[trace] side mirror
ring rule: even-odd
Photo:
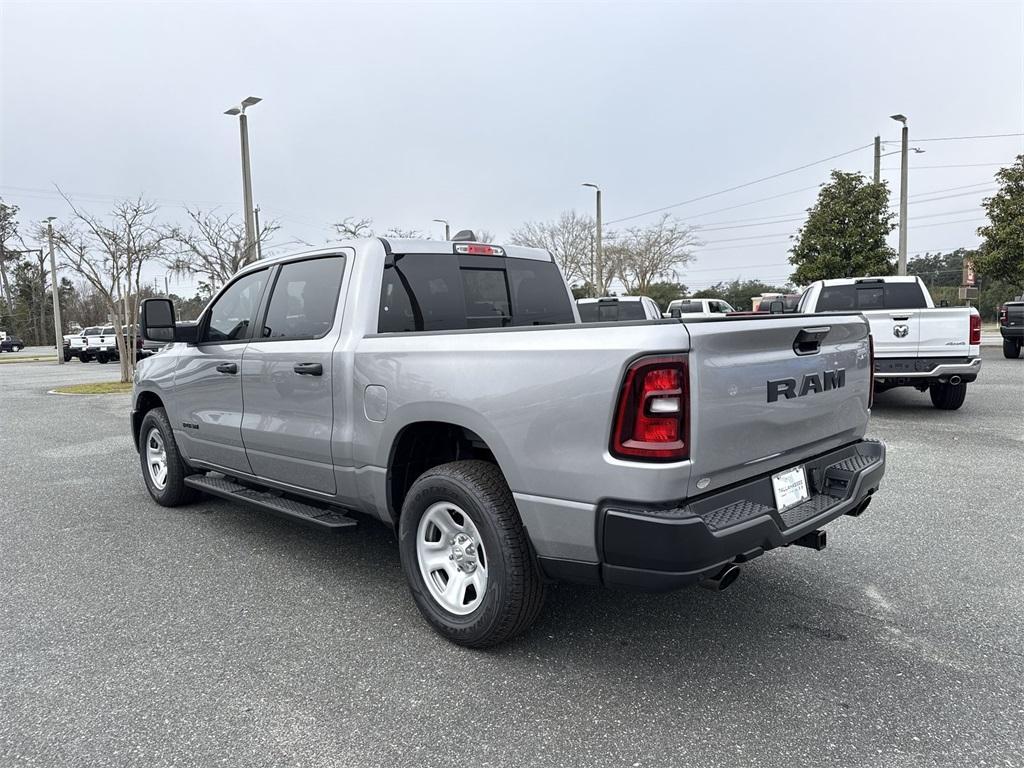
[[[160,342],[171,342],[175,340],[175,326],[176,322],[174,306],[170,299],[160,298],[150,298],[143,300],[140,308],[139,327],[140,335],[143,339]]]

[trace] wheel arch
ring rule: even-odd
[[[486,461],[495,465],[511,488],[512,480],[506,471],[507,463],[501,461],[500,454],[503,447],[483,437],[477,430],[456,421],[432,420],[421,420],[408,423],[399,429],[392,440],[387,462],[386,483],[387,511],[392,523],[397,527],[405,497],[415,480],[429,469],[453,461],[476,459]]]
[[[139,450],[139,430],[143,419],[148,412],[156,408],[165,408],[164,403],[158,394],[149,390],[145,390],[138,393],[136,396],[132,413],[132,430],[134,443],[137,451]]]

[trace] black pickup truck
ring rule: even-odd
[[[999,324],[1000,330],[1003,340],[1003,349],[1004,357],[1011,359],[1019,358],[1024,342],[1024,294],[1016,300],[1006,303],[1000,307]]]

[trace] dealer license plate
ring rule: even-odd
[[[798,466],[773,475],[771,479],[777,508],[780,512],[809,499],[809,494],[806,473],[803,466]]]

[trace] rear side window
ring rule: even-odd
[[[553,263],[490,257],[456,256],[452,254],[410,254],[397,256],[385,265],[379,306],[378,329],[379,333],[452,330],[575,322],[572,307],[559,271]]]
[[[262,328],[262,338],[269,340],[294,339],[313,339],[320,338],[327,334],[333,325],[344,267],[344,256],[328,257],[288,263],[280,266]]]

